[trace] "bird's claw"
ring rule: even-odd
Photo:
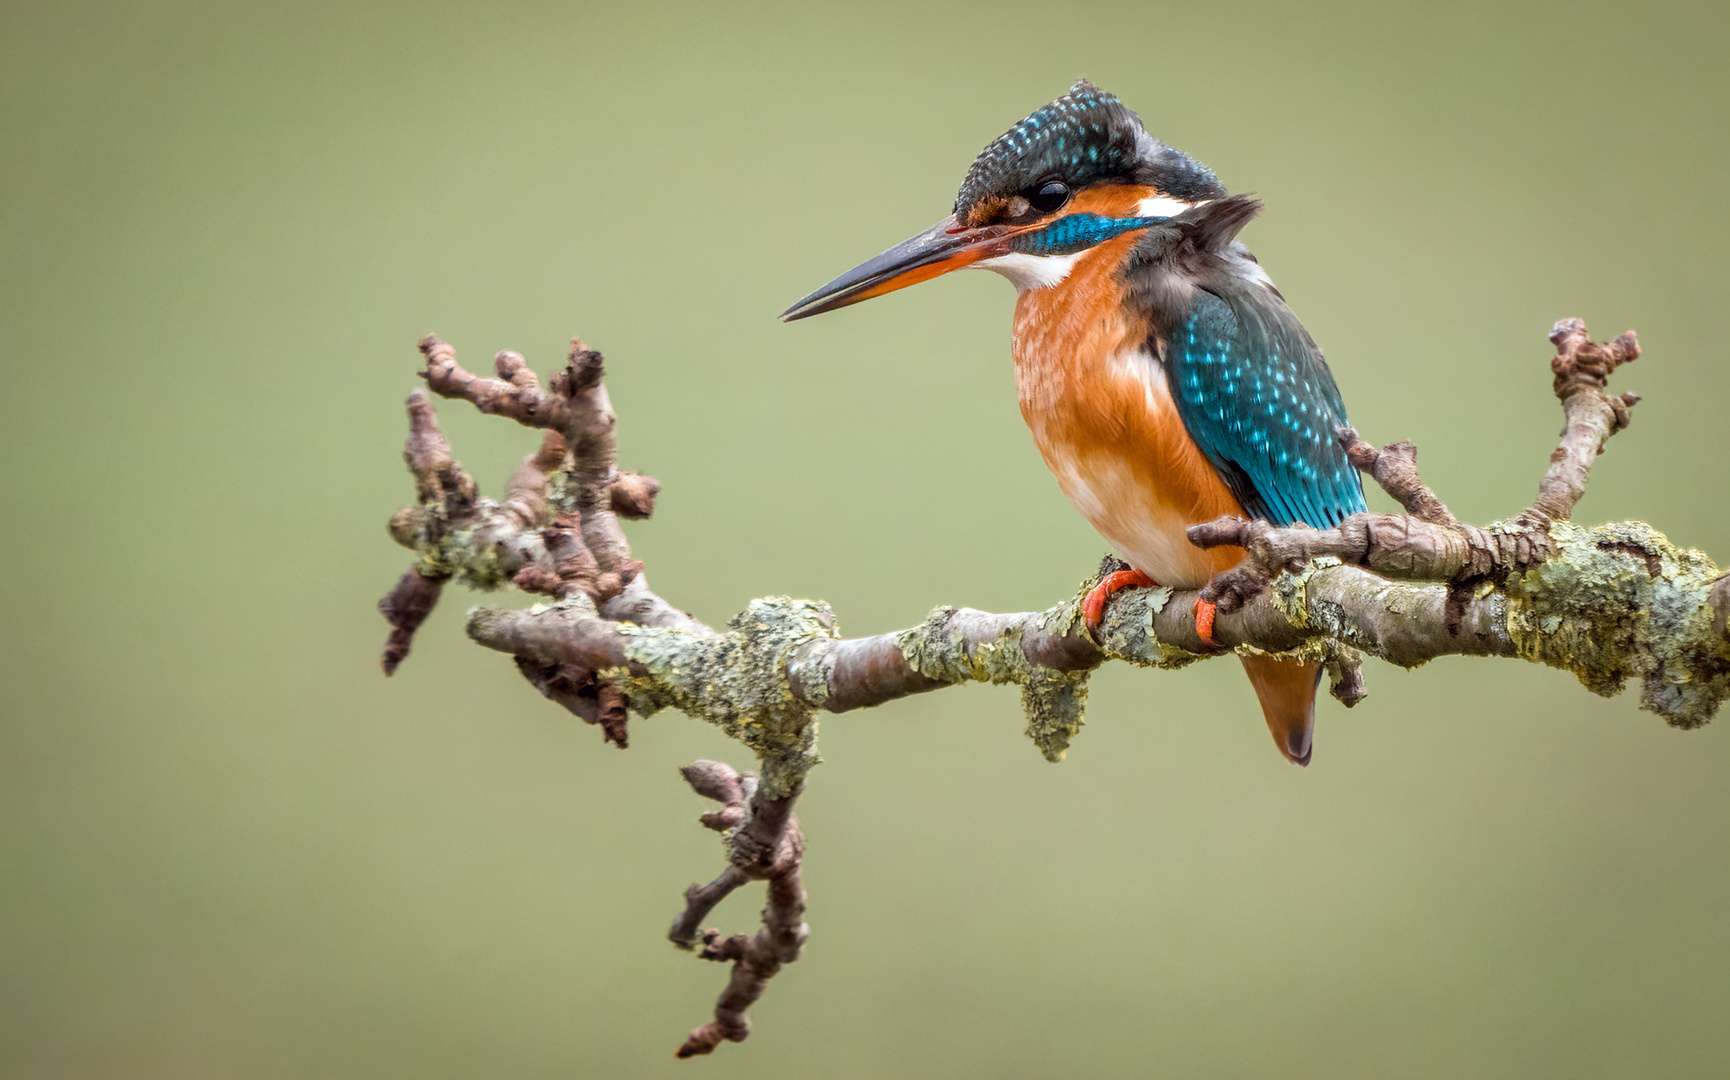
[[[1084,598],[1082,611],[1085,622],[1090,631],[1097,633],[1101,622],[1106,604],[1115,593],[1129,587],[1153,587],[1158,584],[1149,576],[1138,570],[1131,569],[1114,572],[1105,576]]]
[[[1215,602],[1198,598],[1195,606],[1196,624],[1196,630],[1203,643],[1211,647],[1219,646],[1213,635],[1215,618],[1217,613]]]

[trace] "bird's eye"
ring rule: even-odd
[[[1041,185],[1036,189],[1030,189],[1025,195],[1030,205],[1040,213],[1051,213],[1064,205],[1070,197],[1070,190],[1066,184],[1061,181],[1052,180]]]

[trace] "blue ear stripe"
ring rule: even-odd
[[[1068,215],[1058,219],[1042,229],[1015,237],[1011,245],[1013,251],[1033,255],[1064,255],[1085,250],[1124,233],[1145,228],[1168,221],[1169,217],[1144,217],[1114,218],[1085,212]]]

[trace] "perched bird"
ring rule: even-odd
[[[1186,527],[1227,515],[1328,527],[1365,508],[1359,477],[1336,442],[1335,429],[1347,422],[1343,402],[1322,354],[1237,234],[1263,207],[1256,198],[1228,194],[1211,170],[1154,138],[1117,98],[1084,80],[985,147],[967,172],[950,216],[834,280],[782,314],[786,321],[823,313],[969,266],[997,271],[1017,287],[1012,351],[1021,412],[1063,493],[1133,569],[1110,577],[1088,598],[1087,615],[1095,626],[1111,592],[1131,584],[1195,588],[1242,559],[1239,547],[1200,549],[1187,542]],[[1245,655],[1241,658],[1277,746],[1295,764],[1309,762],[1319,666]],[[1211,638],[1212,605],[1198,605],[1198,630]]]

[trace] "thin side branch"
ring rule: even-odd
[[[1553,521],[1566,520],[1584,494],[1590,470],[1611,435],[1627,427],[1631,408],[1641,399],[1635,394],[1608,395],[1608,378],[1615,369],[1638,358],[1640,351],[1635,331],[1629,330],[1607,344],[1593,344],[1582,320],[1568,319],[1558,322],[1549,337],[1558,351],[1552,362],[1553,389],[1564,410],[1565,426],[1560,444],[1553,455],[1530,511]]]
[[[429,574],[419,568],[411,568],[402,575],[397,584],[378,604],[379,609],[393,628],[380,661],[386,675],[392,675],[409,653],[415,633],[434,608],[446,577]]]
[[[1417,447],[1408,441],[1391,444],[1378,450],[1358,436],[1354,429],[1342,426],[1337,433],[1340,442],[1353,466],[1370,477],[1403,507],[1409,516],[1430,524],[1448,526],[1459,524],[1457,520],[1430,488],[1421,481],[1416,467]]]
[[[717,1003],[713,1020],[693,1030],[675,1056],[685,1058],[709,1053],[723,1041],[742,1042],[750,1033],[746,1009],[760,997],[770,980],[784,965],[796,961],[809,934],[804,920],[805,896],[798,876],[806,842],[792,811],[798,792],[768,798],[755,781],[720,762],[701,760],[681,771],[696,792],[722,804],[721,810],[704,814],[699,820],[708,828],[724,833],[728,864],[721,876],[707,885],[693,885],[686,891],[686,905],[668,933],[677,946],[691,950],[701,941],[700,958],[733,963],[730,978]],[[698,930],[714,906],[739,887],[753,880],[767,881],[767,901],[757,934],[723,937],[717,929]]]

